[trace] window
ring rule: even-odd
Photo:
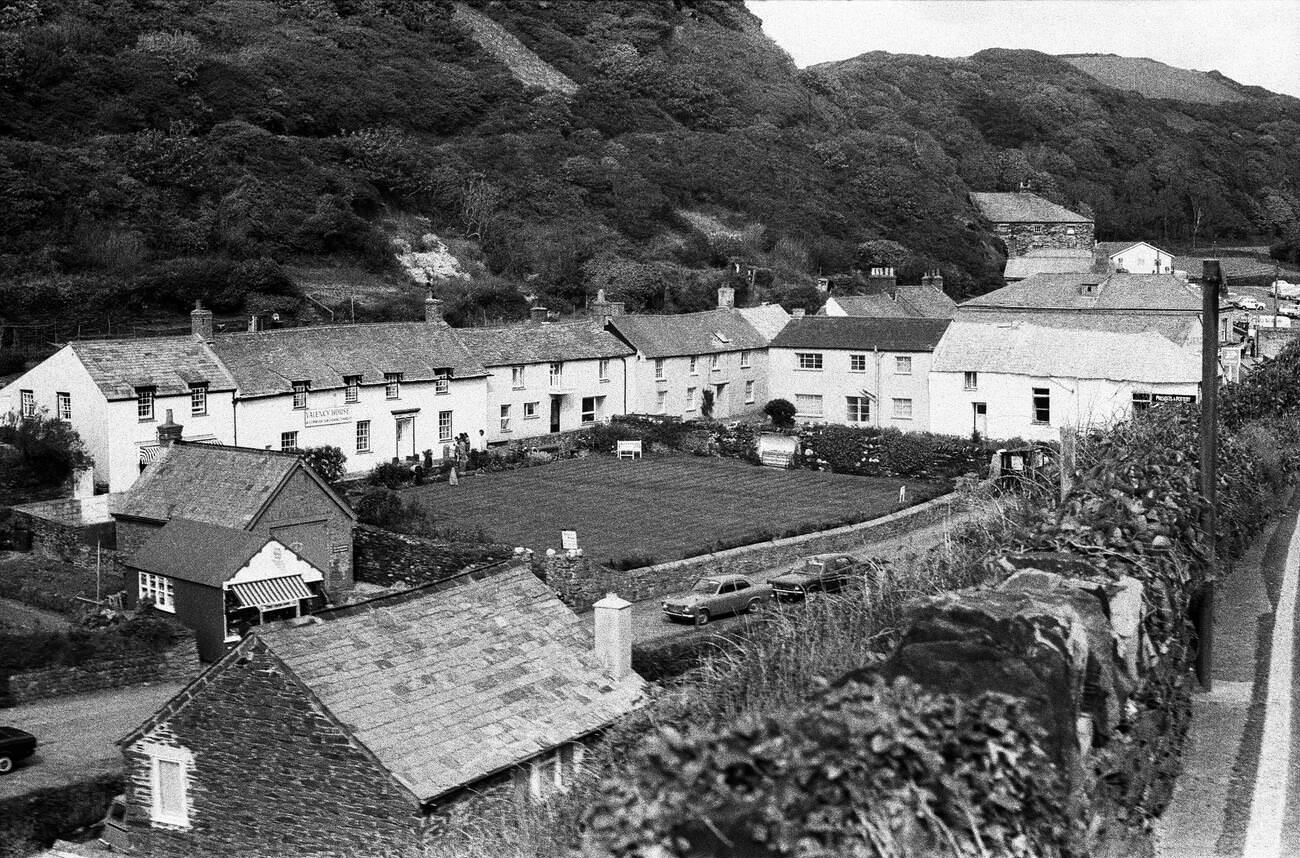
[[[656,407],[656,413],[661,414],[666,413],[667,396],[667,392],[662,390],[657,392]]]
[[[1050,388],[1032,388],[1032,421],[1037,424],[1050,424],[1051,420],[1050,409]]]
[[[538,416],[538,401],[534,401],[530,402],[525,402],[523,406],[523,413],[524,419],[536,419]]]
[[[139,599],[151,599],[158,610],[175,613],[174,603],[173,582],[169,577],[139,571]]]
[[[562,383],[563,366],[562,362],[550,362],[549,367],[549,381],[551,386],[556,386]]]
[[[868,397],[848,396],[846,399],[847,422],[854,423],[866,423],[870,421],[870,403]]]
[[[745,403],[749,404],[755,402],[755,397],[754,393],[755,383],[753,380],[746,380],[744,384]]]
[[[739,365],[741,369],[752,367],[752,351],[748,350],[743,350],[740,352]]]
[[[438,421],[438,436],[439,442],[449,442],[453,440],[453,412],[449,410],[439,412]]]
[[[443,395],[449,393],[450,372],[446,370],[436,370],[434,378],[434,389],[435,395]]]
[[[604,382],[609,381],[609,359],[599,359],[598,370],[598,377],[599,381]]]
[[[710,356],[710,361],[711,371],[718,371],[720,367],[720,354],[715,353]]]
[[[20,408],[22,417],[30,417],[35,416],[36,411],[34,391],[30,390],[20,390]],[[150,414],[152,416],[152,404]]]
[[[823,416],[823,397],[820,395],[800,394],[796,394],[795,401],[797,414],[801,416],[819,418]]]
[[[356,422],[356,453],[366,453],[371,451],[371,421],[367,420],[360,420]]]
[[[206,415],[207,411],[207,385],[202,383],[190,384],[191,412],[191,416],[197,416]]]
[[[137,408],[137,416],[140,421],[150,421],[154,419],[154,403],[155,393],[154,388],[136,388]]]
[[[689,357],[689,374],[698,374],[698,357],[694,355]]]
[[[298,431],[289,431],[287,432],[282,432],[280,436],[280,449],[284,452],[294,451],[298,449]]]
[[[850,372],[865,372],[867,367],[867,356],[864,354],[850,354],[849,359],[849,368]]]
[[[814,370],[821,371],[823,363],[823,357],[821,353],[796,353],[797,363],[797,368],[801,370]]]
[[[654,364],[655,380],[662,380],[666,378],[665,373],[665,359],[661,358],[656,358]]]
[[[688,387],[686,390],[686,395],[685,410],[689,411],[695,409],[695,402],[696,388],[692,387]]]
[[[384,373],[385,391],[385,395],[386,399],[396,399],[400,398],[400,386],[402,378],[401,373]]]
[[[892,415],[894,419],[912,419],[913,415],[913,400],[909,398],[894,398],[892,401]]]
[[[912,358],[909,356],[895,356],[895,374],[904,375],[910,375],[912,372]]]
[[[1148,392],[1134,392],[1132,395],[1132,410],[1135,415],[1148,409],[1152,403],[1152,395]]]
[[[310,385],[305,381],[293,382],[292,388],[293,390],[293,409],[298,410],[306,409],[308,405],[308,393]]]
[[[72,417],[70,393],[64,392],[56,392],[57,419],[70,423]]]
[[[357,403],[359,400],[360,376],[353,375],[345,377],[344,382],[345,386],[344,391],[344,403]]]
[[[518,770],[521,783],[526,782],[529,796],[536,800],[543,800],[557,793],[567,791],[575,776],[582,771],[585,754],[583,746],[575,743],[561,747],[545,755],[537,757]]]
[[[502,404],[500,407],[500,432],[506,433],[510,432],[510,404]]]
[[[978,387],[978,373],[973,371],[968,371],[963,373],[963,386],[965,390],[976,390]]]
[[[160,745],[152,745],[145,748],[145,752],[150,758],[151,803],[150,812],[151,822],[169,826],[189,827],[188,772],[191,757],[186,750]]]
[[[511,367],[511,381],[513,389],[523,389],[525,386],[525,368],[522,364]]]
[[[581,423],[587,426],[596,422],[597,401],[597,397],[583,397],[581,401]]]

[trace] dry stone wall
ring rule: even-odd
[[[451,542],[398,533],[367,525],[356,525],[353,536],[355,581],[387,587],[407,587],[439,581],[460,573],[469,567],[510,557],[512,549],[503,545]]]
[[[54,666],[9,674],[7,682],[7,692],[0,694],[0,705],[14,706],[37,700],[156,682],[188,682],[201,672],[197,648],[192,633],[187,630],[178,630],[174,643],[162,652],[145,652],[94,660],[75,666]]]

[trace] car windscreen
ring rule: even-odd
[[[720,583],[714,579],[699,579],[692,588],[692,592],[712,594],[717,592]]]

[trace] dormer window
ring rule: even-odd
[[[434,385],[435,394],[445,394],[449,393],[449,385],[451,374],[450,369],[440,369],[435,370]]]
[[[207,414],[207,397],[208,387],[206,383],[190,383],[191,411],[191,416],[201,416]]]
[[[359,392],[361,377],[356,375],[353,375],[344,377],[344,403],[357,403],[359,400]]]
[[[310,387],[309,382],[303,381],[293,382],[292,388],[293,392],[293,409],[298,410],[306,409],[308,405],[308,392]]]
[[[401,373],[385,373],[384,377],[385,385],[385,395],[386,399],[398,399],[400,396],[400,386],[402,377]]]
[[[142,387],[136,388],[137,410],[137,418],[142,422],[154,420],[154,409],[155,389],[152,387]]]

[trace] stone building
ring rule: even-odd
[[[1046,249],[1087,251],[1090,257],[1094,246],[1095,232],[1093,219],[1067,209],[1026,190],[1015,192],[970,193],[972,202],[981,215],[992,225],[994,234],[1005,243],[1009,257],[1025,256],[1029,251]]]
[[[583,760],[584,741],[639,706],[645,682],[631,670],[630,604],[610,596],[597,605],[596,635],[524,566],[498,566],[388,597],[253,630],[237,647],[120,742],[126,762],[126,825],[134,851],[152,856],[305,855],[412,855],[438,834],[443,815],[461,803],[501,793],[523,802],[566,789]]]

